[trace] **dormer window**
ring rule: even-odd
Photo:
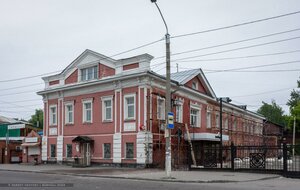
[[[97,66],[92,66],[94,67],[90,67],[82,69],[81,70],[81,81],[87,81],[92,80],[98,78]]]
[[[198,90],[198,83],[194,81],[192,83],[192,88],[196,90]]]

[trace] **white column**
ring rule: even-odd
[[[121,149],[122,145],[121,147],[122,138],[121,133],[117,133],[113,135],[113,163],[121,163]]]

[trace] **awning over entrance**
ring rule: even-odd
[[[35,146],[37,146],[41,143],[22,143],[21,146],[25,146],[26,148],[26,146],[30,147]]]
[[[94,140],[89,137],[85,136],[78,136],[72,140],[72,142],[87,143],[92,143]]]

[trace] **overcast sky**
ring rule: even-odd
[[[57,72],[62,70],[87,48],[105,55],[110,56],[163,38],[166,31],[157,8],[148,0],[59,0],[0,0],[0,66],[1,70],[0,81],[0,115],[19,118],[29,119],[36,108],[42,108],[42,98],[35,93],[44,88],[41,76],[20,80],[6,81],[8,80]],[[171,56],[172,72],[176,72],[176,63],[180,71],[196,68],[203,69],[213,89],[218,97],[230,96],[235,104],[247,104],[249,110],[257,110],[263,101],[269,103],[273,98],[288,114],[288,108],[285,104],[289,98],[291,90],[296,87],[296,82],[300,75],[300,54],[300,30],[294,30],[300,28],[300,13],[289,16],[232,28],[171,39],[171,50],[172,54],[198,49],[198,51]],[[185,0],[157,0],[169,28],[170,35],[174,36],[213,29],[294,12],[300,11],[300,0]],[[150,46],[117,56],[112,58],[118,59],[145,53],[158,57],[164,56],[165,52],[164,40]],[[164,58],[154,59],[151,64],[154,72],[165,74]],[[280,32],[286,32],[281,34],[243,42],[211,48],[205,48],[272,34]],[[281,63],[277,65],[240,70],[233,72],[223,70]],[[224,72],[214,72],[220,70]]]

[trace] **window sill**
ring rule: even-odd
[[[50,125],[48,126],[50,127],[57,127],[57,124],[52,124]]]
[[[134,117],[133,119],[124,119],[124,122],[135,122],[136,121]]]
[[[91,125],[93,123],[91,122],[84,122],[81,124],[86,125]]]
[[[103,120],[102,123],[113,123],[113,120]]]
[[[65,126],[74,126],[74,123],[66,123]]]

